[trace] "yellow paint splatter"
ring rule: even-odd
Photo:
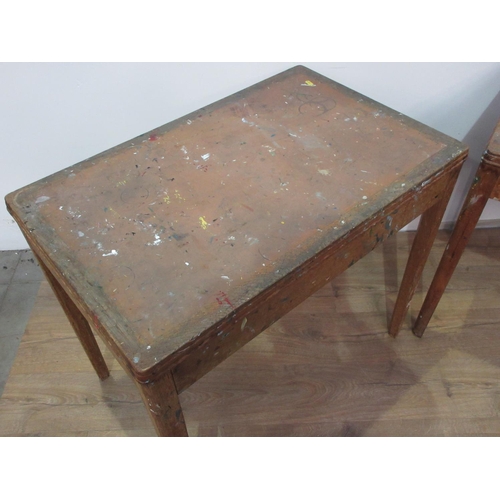
[[[127,180],[125,180],[118,182],[116,185],[116,187],[124,186],[127,182]]]
[[[310,80],[306,80],[304,84],[301,85],[304,86],[315,87],[316,85],[312,82]]]
[[[199,219],[202,229],[206,230],[206,229],[208,225],[207,221],[202,217],[203,216],[199,217]]]
[[[163,200],[166,204],[170,204],[170,198],[168,195],[164,197]]]
[[[115,215],[118,217],[120,217],[122,216],[111,207],[109,207],[109,211],[110,211]]]
[[[178,191],[179,190],[175,190],[174,197],[179,200],[185,201],[185,198],[182,197]]]

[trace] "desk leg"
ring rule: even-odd
[[[158,380],[153,382],[145,383],[136,382],[147,410],[152,420],[157,433],[161,437],[184,437],[188,436],[181,407],[178,398],[178,394],[171,374],[169,371]]]
[[[406,316],[412,298],[421,276],[423,270],[439,228],[443,216],[453,189],[460,169],[456,169],[451,175],[447,185],[439,201],[424,212],[421,217],[415,238],[410,253],[389,327],[389,333],[392,337],[396,337]]]
[[[103,380],[109,376],[109,371],[103,357],[90,326],[85,318],[51,272],[40,258],[37,259],[49,283],[66,315],[90,361],[100,379]]]
[[[459,217],[431,284],[414,326],[413,331],[416,336],[421,337],[425,330],[448,284],[474,229],[493,190],[500,176],[500,170],[483,168],[481,164],[476,175],[476,181],[471,187],[462,207]]]

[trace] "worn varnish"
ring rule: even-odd
[[[20,190],[7,196],[7,206],[48,273],[60,286],[138,384],[144,396],[151,393],[151,384],[168,388],[170,377],[180,392],[415,217],[427,212],[427,226],[420,231],[421,248],[408,264],[408,276],[417,281],[459,169],[468,151],[462,144],[303,67],[299,66]],[[390,334],[396,334],[414,291],[411,286],[401,289]],[[168,425],[156,425],[162,435],[179,425],[173,417]],[[165,389],[172,401],[171,408],[178,408],[177,395]]]
[[[418,337],[422,336],[452,276],[454,271],[483,211],[488,199],[500,200],[500,123],[499,121],[490,139],[477,170],[475,178],[464,202],[449,242],[445,250],[420,312],[416,320],[413,330]]]

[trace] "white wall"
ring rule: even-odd
[[[449,222],[455,218],[494,124],[500,117],[500,63],[296,63],[0,63],[0,193],[2,197],[14,190],[161,125],[297,64],[303,64],[376,100],[460,140],[465,140],[471,148],[471,155],[460,177],[445,219]],[[28,248],[25,240],[2,203],[0,210],[0,250]],[[500,220],[500,203],[490,201],[483,218]]]

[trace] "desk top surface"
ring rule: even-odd
[[[202,109],[8,195],[7,204],[13,216],[35,242],[41,254],[57,268],[81,300],[85,301],[136,370],[149,369],[262,292],[405,192],[416,189],[467,149],[463,144],[348,89],[300,65]]]

